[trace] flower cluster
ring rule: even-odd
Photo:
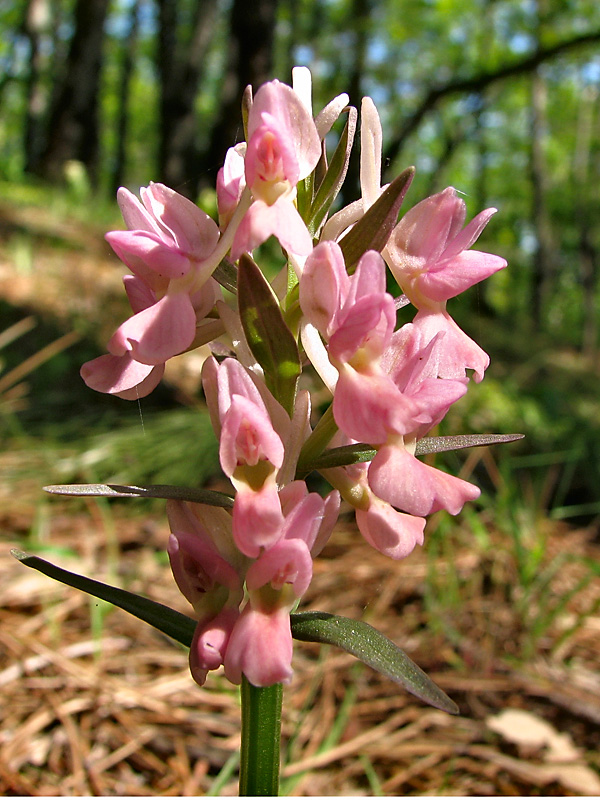
[[[341,94],[313,118],[309,71],[294,69],[292,87],[273,80],[247,96],[246,141],[230,149],[217,179],[218,224],[191,202],[159,183],[140,190],[141,201],[124,188],[117,196],[128,230],[107,234],[110,245],[133,274],[123,278],[133,314],[110,338],[107,354],[83,366],[81,375],[90,387],[129,399],[146,396],[159,382],[167,359],[208,342],[213,354],[204,361],[202,383],[212,423],[219,440],[220,464],[235,490],[232,508],[169,501],[167,511],[172,534],[167,548],[177,585],[194,608],[198,623],[190,653],[192,676],[202,685],[209,670],[223,666],[228,679],[239,684],[243,673],[257,687],[291,679],[290,613],[311,582],[313,557],[324,547],[336,523],[341,496],[355,509],[358,528],[372,546],[393,558],[405,558],[422,539],[427,515],[443,509],[454,515],[479,494],[478,488],[417,459],[417,445],[466,391],[470,372],[480,382],[490,359],[456,324],[445,309],[448,300],[506,265],[502,258],[470,249],[496,209],[486,209],[465,226],[466,206],[451,187],[417,204],[398,220],[398,212],[413,175],[411,169],[387,186],[381,186],[381,124],[373,101],[364,97],[361,109],[361,199],[331,215],[331,209],[346,174],[358,114]],[[302,365],[309,363],[332,396],[331,406],[314,429],[311,425],[311,396],[298,386]],[[270,284],[249,256],[270,237],[277,239],[287,260]],[[349,116],[336,152],[329,164],[324,140],[341,113]],[[316,468],[334,488],[326,497],[309,491],[303,477]],[[388,268],[404,294],[396,299],[386,290]],[[398,311],[410,303],[417,312],[398,328]]]

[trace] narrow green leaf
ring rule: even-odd
[[[160,484],[139,486],[110,484],[67,484],[65,485],[51,485],[43,487],[44,491],[53,494],[69,496],[98,496],[116,498],[133,497],[140,498],[144,497],[151,498],[180,500],[229,509],[233,508],[233,498],[223,493],[214,491],[189,487],[165,485]]]
[[[326,450],[312,460],[300,459],[298,463],[297,477],[307,474],[314,470],[319,470],[371,461],[378,451],[366,443],[355,443]],[[486,446],[504,443],[509,443],[524,438],[523,434],[478,434],[468,435],[433,437],[425,437],[417,442],[415,454],[420,455],[436,452],[444,452],[480,446]]]
[[[256,264],[248,255],[244,254],[239,260],[238,277],[238,303],[241,320],[250,349],[264,371],[267,385],[274,396],[292,417],[297,381],[301,371],[300,357],[296,341],[284,320],[279,303],[268,282]]]
[[[310,209],[308,225],[310,232],[315,235],[340,190],[346,176],[357,123],[357,109],[351,106],[348,110],[349,116],[324,178],[318,188]]]
[[[412,181],[415,171],[414,167],[409,167],[393,180],[377,200],[357,223],[339,242],[347,268],[352,271],[361,256],[368,250],[374,250],[381,252],[385,246],[397,221],[399,211],[406,193]]]
[[[459,714],[459,708],[396,644],[367,623],[323,612],[304,612],[291,615],[292,636],[299,640],[335,645],[357,657],[361,661],[392,680],[423,701],[439,709],[452,714]]]
[[[184,645],[190,647],[194,631],[197,624],[195,620],[164,605],[133,593],[68,571],[38,557],[13,549],[12,555],[27,566],[35,569],[55,580],[113,604],[142,620]]]
[[[437,437],[427,437],[418,441],[416,448],[416,454],[421,455],[434,452],[442,452],[462,449],[473,447],[492,445],[513,442],[524,438],[523,434],[476,434],[472,435],[445,436]]]

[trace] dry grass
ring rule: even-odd
[[[294,679],[284,696],[284,790],[293,795],[468,795],[595,794],[598,790],[598,747],[600,736],[600,682],[597,671],[600,648],[600,618],[588,612],[599,604],[600,587],[593,583],[576,595],[555,621],[528,662],[519,657],[529,636],[522,617],[507,600],[507,587],[516,581],[507,543],[497,538],[496,558],[457,544],[452,564],[440,558],[432,565],[424,550],[397,564],[372,551],[350,525],[341,529],[316,563],[316,574],[304,606],[368,619],[400,644],[461,706],[460,718],[429,709],[344,653],[296,642]],[[239,709],[236,691],[216,673],[202,690],[188,676],[185,652],[149,627],[118,610],[107,611],[81,593],[62,586],[10,559],[9,546],[22,546],[27,512],[14,510],[3,519],[0,688],[0,791],[5,795],[200,795],[213,793],[218,779],[224,795],[236,795],[235,758],[239,742]],[[163,516],[138,518],[121,505],[109,518],[91,501],[87,511],[72,512],[59,500],[46,523],[44,541],[55,550],[45,556],[75,571],[117,583],[188,612],[161,557],[168,531]],[[566,765],[548,760],[548,748],[533,739],[519,744],[492,731],[490,719],[507,707],[526,710],[572,740],[565,752]],[[464,592],[460,608],[448,608],[447,619],[431,619],[423,599],[427,577],[433,566],[438,576],[457,575]],[[551,537],[556,546],[597,558],[599,553],[582,532],[556,528]],[[578,583],[583,566],[575,562],[555,576],[557,593]],[[107,524],[115,528],[120,556],[114,562],[114,545],[107,547]],[[553,646],[577,618],[582,624],[553,653]]]
[[[293,795],[579,795],[600,793],[600,677],[600,585],[582,558],[598,563],[600,548],[590,532],[544,522],[547,547],[540,573],[561,553],[573,555],[535,591],[523,584],[511,539],[482,513],[479,518],[490,543],[477,546],[467,526],[451,529],[446,547],[431,528],[425,549],[396,564],[368,548],[351,524],[342,525],[315,564],[315,577],[303,606],[366,619],[396,641],[460,705],[461,717],[451,717],[429,708],[341,651],[296,642],[293,683],[285,690],[283,792]],[[162,511],[135,515],[132,505],[41,499],[39,488],[49,471],[46,452],[32,450],[0,454],[0,793],[6,796],[112,796],[237,794],[236,758],[239,742],[238,692],[216,673],[202,690],[189,678],[186,652],[148,626],[24,567],[9,556],[10,547],[29,548],[66,568],[128,588],[188,612],[163,557],[168,528]],[[6,248],[0,250],[0,294],[9,301],[63,320],[111,307],[98,339],[110,334],[123,315],[119,270],[97,231],[90,245],[89,228],[56,227],[56,220],[3,206],[0,210],[0,240],[16,243],[22,230],[26,238],[20,268]],[[498,713],[507,708],[529,712],[514,729],[498,733]],[[551,725],[541,739],[532,726],[541,720]],[[63,252],[56,247],[56,235],[68,243]]]

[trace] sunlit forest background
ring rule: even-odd
[[[228,147],[242,139],[240,105],[243,89],[276,77],[288,83],[294,64],[312,68],[315,110],[345,90],[356,107],[369,94],[380,110],[384,135],[384,178],[389,180],[411,164],[418,169],[403,209],[451,184],[465,197],[469,218],[490,205],[498,209],[476,247],[506,257],[510,267],[451,302],[451,314],[493,358],[485,379],[454,407],[435,433],[524,433],[518,444],[437,457],[436,463],[483,486],[483,497],[456,520],[438,514],[430,523],[424,551],[397,565],[373,558],[349,530],[324,553],[326,568],[316,575],[306,606],[362,616],[385,629],[460,702],[467,720],[459,731],[461,760],[447,723],[426,716],[446,750],[415,746],[393,760],[387,751],[388,727],[366,747],[343,748],[395,710],[399,728],[419,721],[422,709],[344,661],[338,671],[305,644],[299,654],[298,681],[285,731],[288,793],[477,794],[598,793],[600,692],[597,670],[600,647],[600,493],[600,4],[592,0],[35,0],[0,3],[0,538],[15,545],[150,595],[157,587],[177,605],[165,562],[166,523],[159,503],[51,500],[40,491],[44,484],[74,482],[175,483],[221,487],[216,449],[199,388],[199,356],[193,353],[174,359],[160,388],[137,404],[95,394],[78,378],[80,364],[104,352],[105,341],[127,314],[120,264],[102,237],[105,231],[122,227],[114,192],[160,180],[215,213],[215,177]],[[139,693],[105,716],[90,681],[72,677],[91,651],[67,656],[68,675],[50,658],[32,675],[25,667],[11,685],[20,698],[19,714],[0,698],[10,750],[0,780],[4,794],[219,793],[227,794],[235,749],[235,696],[223,681],[196,701],[185,671],[185,655],[134,666],[116,644],[121,672],[135,674]],[[0,669],[63,643],[95,635],[130,636],[122,614],[75,599],[65,612],[66,589],[22,583],[24,568],[0,554],[10,579],[2,596],[7,658],[0,656]],[[496,734],[491,751],[487,719],[506,705],[531,711],[561,731],[570,729],[585,778],[578,784],[548,771],[543,759]],[[183,683],[167,702],[190,712],[182,719],[144,698],[175,668]],[[86,706],[59,713],[47,696],[51,684],[70,703],[73,683],[91,696]],[[342,192],[344,204],[359,196],[357,153]],[[317,699],[340,720],[329,737],[320,730]],[[204,702],[210,705],[202,747],[191,745]],[[310,683],[317,663],[325,676],[322,689]],[[137,750],[131,746],[130,729],[143,730]],[[100,750],[106,773],[92,766]],[[51,716],[37,719],[39,703]],[[147,648],[159,650],[149,632]]]

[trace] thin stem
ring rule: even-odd
[[[243,675],[241,688],[242,722],[239,796],[277,796],[279,788],[280,740],[281,731],[282,683],[262,688],[253,686]]]

